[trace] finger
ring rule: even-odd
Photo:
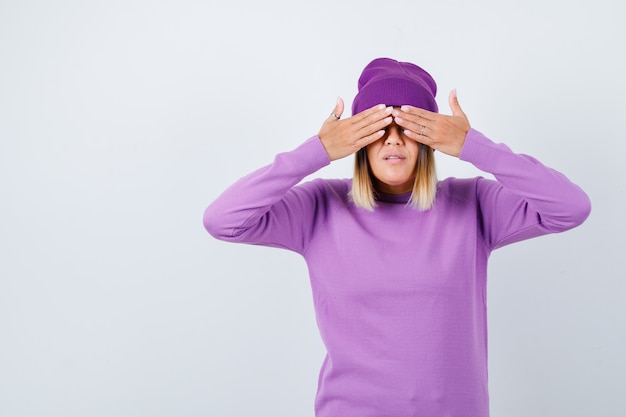
[[[336,104],[333,110],[329,116],[333,119],[339,120],[344,110],[344,103],[342,98],[338,96]]]
[[[402,128],[406,131],[411,131],[423,137],[426,133],[426,129],[432,129],[433,122],[427,119],[411,116],[407,113],[396,113],[399,115],[394,117],[395,122]],[[404,118],[400,116],[409,116],[409,118]]]
[[[387,119],[390,118],[393,108],[394,107],[387,107],[384,105],[378,105],[364,111],[353,117],[353,127],[358,130],[356,131],[366,128],[371,125],[373,125],[382,120],[386,120],[385,125],[390,124],[392,120]]]
[[[389,113],[392,111],[387,109],[389,108],[383,104],[378,104],[352,116],[353,123],[360,123],[369,120],[370,123],[375,120],[385,117],[385,113]]]
[[[393,122],[393,118],[388,115],[383,119],[381,119],[363,126],[359,128],[356,132],[358,137],[362,137],[361,138],[369,136],[379,131],[383,134],[385,133],[385,128]]]
[[[363,148],[374,142],[375,142],[383,137],[385,133],[385,130],[378,130],[376,131],[363,137],[355,142],[359,149]]]
[[[400,111],[415,117],[417,117],[428,120],[434,120],[439,114],[421,108],[415,107],[408,105],[404,105],[400,107]]]
[[[454,89],[450,92],[449,97],[449,105],[451,109],[453,117],[454,116],[461,116],[465,118],[467,117],[461,108],[461,107],[459,103],[457,94],[456,89]]]
[[[424,126],[424,129],[420,128],[417,132],[410,130],[404,130],[404,134],[410,139],[423,144],[433,147],[434,142],[428,135],[428,128]]]

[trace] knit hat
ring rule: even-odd
[[[358,81],[358,92],[352,104],[352,114],[354,115],[377,104],[384,104],[391,106],[409,105],[425,109],[434,112],[438,112],[438,107],[435,99],[437,87],[435,82],[429,73],[416,65],[408,62],[401,62],[388,58],[377,58],[370,62],[364,69]]]

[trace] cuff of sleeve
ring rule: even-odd
[[[290,160],[292,164],[292,168],[296,171],[307,174],[312,173],[330,164],[330,159],[319,137],[317,135],[308,139],[303,143],[291,152],[291,156]]]
[[[502,150],[493,142],[480,132],[472,128],[471,128],[468,133],[464,144],[458,159],[469,162],[476,166],[477,168],[489,171],[488,168],[493,167],[497,162]]]

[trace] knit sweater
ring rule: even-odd
[[[471,128],[459,158],[496,177],[495,181],[480,177],[468,179],[449,178],[439,182],[434,208],[421,212],[407,204],[410,195],[380,195],[374,212],[356,207],[349,198],[350,179],[318,179],[298,185],[305,178],[331,162],[318,136],[314,136],[292,151],[278,154],[272,163],[237,181],[205,210],[204,225],[211,235],[222,240],[290,249],[302,255],[307,263],[318,326],[327,354],[320,371],[315,407],[316,417],[485,417],[489,416],[487,348],[486,285],[488,259],[493,249],[524,239],[567,230],[581,224],[590,212],[590,202],[586,194],[564,176],[529,156],[516,154]]]

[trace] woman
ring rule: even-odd
[[[367,65],[360,77],[352,117],[341,119],[344,103],[340,100],[317,134],[292,151],[277,155],[273,163],[239,180],[205,210],[204,227],[217,239],[284,248],[300,253],[308,264],[318,325],[328,354],[321,368],[315,406],[317,417],[445,416],[488,417],[486,283],[487,261],[492,250],[523,239],[564,231],[580,225],[590,213],[590,201],[584,192],[561,174],[524,155],[515,154],[504,145],[496,144],[474,129],[460,107],[454,91],[448,97],[453,116],[439,115],[435,99],[436,83],[427,72],[413,64],[380,57]],[[456,156],[493,175],[497,180],[449,178],[438,182],[435,176],[433,150]],[[299,185],[301,180],[331,162],[356,153],[353,180],[316,180]]]

